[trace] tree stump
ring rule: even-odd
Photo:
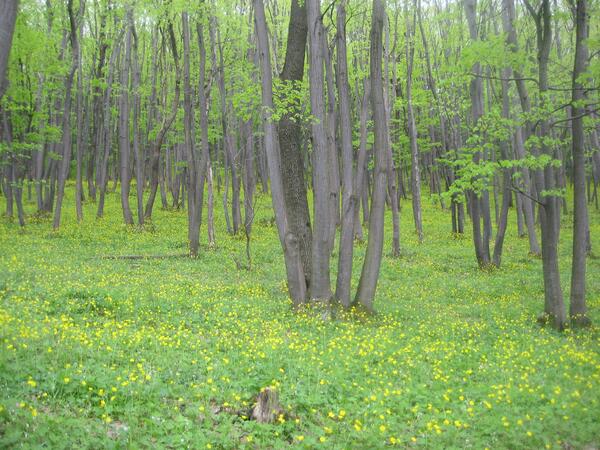
[[[260,423],[272,423],[282,411],[279,401],[277,392],[275,389],[267,387],[258,394],[256,404],[253,409],[251,415],[252,419]]]

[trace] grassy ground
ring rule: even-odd
[[[560,334],[537,326],[534,319],[544,309],[540,259],[527,256],[527,241],[517,238],[512,214],[502,269],[490,273],[478,271],[468,232],[462,240],[451,237],[448,213],[425,201],[424,221],[425,243],[417,245],[408,202],[402,210],[401,258],[384,258],[376,300],[377,316],[369,319],[357,313],[341,314],[326,322],[316,311],[292,312],[285,293],[283,266],[268,196],[260,197],[252,240],[253,270],[237,270],[234,258],[243,259],[244,239],[225,235],[221,211],[217,212],[217,248],[203,248],[200,258],[121,260],[101,258],[108,255],[141,254],[179,254],[186,251],[186,212],[155,210],[154,230],[141,232],[123,227],[117,194],[109,194],[105,219],[94,220],[95,205],[85,205],[85,222],[75,223],[73,191],[69,190],[61,231],[52,233],[50,220],[30,221],[24,234],[17,225],[0,219],[0,447],[123,448],[377,448],[394,445],[404,448],[597,448],[600,444],[600,336],[597,328]],[[276,387],[285,410],[274,425],[262,425],[244,418],[259,391],[266,386]],[[588,300],[592,321],[600,324],[600,260],[593,257],[588,262]],[[570,216],[564,218],[560,249],[563,287],[568,298],[571,231]],[[596,256],[600,250],[600,214],[593,213],[591,233]],[[356,249],[355,286],[365,244]],[[385,252],[389,252],[391,234],[388,229]]]

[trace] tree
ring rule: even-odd
[[[329,158],[325,128],[324,85],[323,66],[324,62],[323,53],[323,28],[321,22],[320,0],[305,0],[307,13],[309,52],[309,69],[311,113],[313,117],[311,126],[312,134],[313,160],[314,220],[312,247],[312,265],[310,295],[312,299],[321,300],[327,300],[331,297],[329,259],[331,249],[330,234],[330,223],[331,217],[329,195],[330,191],[329,180]]]
[[[585,280],[586,266],[586,250],[589,237],[589,229],[585,181],[585,137],[583,121],[585,113],[585,107],[582,103],[586,97],[584,84],[582,79],[586,71],[588,60],[587,40],[588,36],[588,13],[586,0],[576,0],[575,13],[575,24],[576,30],[574,67],[572,77],[572,102],[571,109],[572,121],[571,125],[572,141],[574,211],[573,236],[573,252],[570,301],[570,316],[573,323],[580,325],[590,325],[590,320],[587,315]]]
[[[556,192],[556,179],[555,168],[550,164],[546,164],[543,169],[537,169],[535,174],[537,191],[540,195],[540,221],[542,237],[542,256],[545,300],[544,315],[539,319],[544,322],[548,321],[558,330],[564,329],[566,322],[566,315],[560,279],[557,247],[560,229],[560,206]],[[547,106],[548,88],[548,69],[550,52],[552,44],[552,34],[551,9],[549,0],[542,0],[537,10],[527,0],[523,1],[534,21],[536,29],[539,99],[539,107],[542,111]],[[552,158],[552,149],[548,142],[550,135],[550,120],[545,116],[539,120],[539,131],[540,135],[539,144],[541,154]]]
[[[7,0],[0,3],[0,99],[1,101],[6,90],[8,81],[6,78],[6,74],[13,35],[18,7],[18,0]]]
[[[311,287],[312,257],[312,231],[306,187],[302,149],[302,125],[299,119],[299,112],[295,106],[290,105],[280,118],[277,127],[279,142],[280,159],[285,163],[281,165],[284,199],[288,213],[289,229],[298,241],[299,249],[307,290]],[[298,96],[304,74],[304,63],[306,50],[307,30],[307,24],[306,1],[292,0],[284,65],[280,75],[283,86],[281,100],[285,104],[287,97]]]
[[[337,30],[337,88],[338,92],[341,135],[342,159],[342,216],[339,249],[338,270],[336,286],[336,298],[345,306],[350,306],[351,302],[350,291],[350,284],[352,272],[352,266],[355,211],[357,200],[353,187],[353,163],[352,146],[351,111],[348,77],[346,43],[346,1],[342,0],[338,5],[336,22]]]
[[[280,241],[284,251],[284,255],[289,293],[295,305],[302,303],[307,296],[305,278],[300,257],[298,239],[288,228],[281,175],[279,153],[277,149],[277,136],[274,124],[271,117],[273,109],[272,74],[267,28],[263,0],[254,0],[255,24],[259,57],[262,79],[261,85],[262,99],[262,118],[264,134],[264,141],[271,185],[272,202]]]
[[[368,242],[355,301],[363,305],[368,311],[372,311],[376,288],[382,257],[384,230],[384,216],[387,160],[386,153],[388,126],[385,117],[385,108],[383,96],[382,71],[382,34],[385,11],[383,0],[373,0],[372,21],[370,39],[370,63],[371,99],[374,127],[374,158],[375,158],[373,191],[372,196],[370,214]]]

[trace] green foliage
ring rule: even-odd
[[[41,218],[20,234],[18,224],[0,221],[0,384],[0,447],[100,447],[293,448],[455,448],[458,442],[477,448],[581,448],[598,443],[599,427],[595,413],[600,405],[598,335],[596,328],[559,334],[534,324],[543,301],[540,260],[527,257],[527,242],[517,237],[515,227],[509,227],[503,268],[492,273],[480,272],[473,260],[469,239],[451,239],[446,221],[434,205],[423,205],[427,240],[421,245],[412,233],[404,233],[401,259],[384,258],[376,302],[377,316],[339,311],[325,322],[318,307],[292,311],[286,298],[283,263],[276,231],[269,223],[272,213],[269,197],[259,195],[253,237],[253,271],[237,271],[231,257],[241,251],[239,239],[219,233],[215,250],[202,247],[199,259],[178,258],[127,260],[101,258],[110,255],[174,255],[186,249],[186,211],[156,211],[153,232],[122,227],[118,193],[107,193],[106,218],[77,223],[72,207],[66,209],[61,230],[51,234],[48,220]],[[247,418],[259,390],[270,385],[277,390],[284,410],[273,424],[259,424]],[[589,309],[593,322],[599,321],[600,279],[589,278]],[[569,272],[570,239],[562,239],[559,247],[562,274]],[[353,284],[357,282],[365,247],[357,248]],[[600,234],[599,214],[592,213],[591,239]],[[222,210],[216,210],[216,230],[224,229]],[[600,271],[598,259],[589,259],[590,274]],[[93,217],[95,205],[85,204],[84,217]],[[64,202],[74,203],[72,184]],[[28,214],[36,206],[26,202]]]

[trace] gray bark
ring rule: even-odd
[[[312,268],[310,292],[311,300],[327,300],[331,297],[329,260],[330,252],[330,230],[331,212],[329,166],[330,159],[325,128],[324,82],[323,67],[324,67],[323,46],[324,32],[321,21],[320,0],[305,0],[307,11],[309,54],[309,76],[311,113],[313,117],[311,126],[313,155],[314,222],[312,248]]]
[[[587,40],[588,36],[588,13],[586,0],[576,0],[576,31],[574,68],[572,76],[572,120],[571,124],[572,138],[574,208],[572,273],[570,299],[570,317],[575,324],[587,325],[591,322],[586,316],[587,311],[585,282],[586,268],[586,251],[589,227],[587,205],[585,189],[585,159],[583,115],[586,109],[580,104],[585,98],[585,86],[579,80],[580,76],[586,71],[588,58]]]
[[[7,88],[8,82],[6,75],[14,30],[15,26],[16,18],[18,7],[18,0],[5,0],[0,3],[0,100],[1,100]]]
[[[279,120],[277,127],[279,142],[280,159],[283,163],[281,167],[284,196],[290,233],[296,236],[298,243],[307,289],[310,289],[311,282],[310,278],[311,272],[312,231],[304,172],[304,160],[301,142],[302,138],[302,127],[300,122],[294,119],[294,111],[286,111]],[[306,3],[302,0],[292,0],[291,5],[285,60],[280,79],[292,89],[298,89],[303,78],[307,35],[307,26]],[[266,182],[266,177],[262,177],[263,187],[267,187]],[[267,173],[263,169],[261,173]]]
[[[386,177],[387,159],[386,150],[388,131],[385,109],[382,79],[382,33],[385,16],[385,7],[382,0],[373,0],[372,24],[370,38],[370,61],[371,99],[374,127],[374,157],[375,161],[373,189],[370,214],[368,242],[355,301],[363,305],[367,311],[372,311],[375,294],[382,256],[384,232],[384,215],[386,188]]]
[[[288,229],[280,167],[279,152],[277,148],[277,136],[274,124],[271,117],[271,112],[273,108],[272,73],[266,21],[263,0],[254,0],[255,26],[262,81],[261,85],[262,99],[262,117],[265,148],[271,183],[272,201],[279,238],[284,251],[288,288],[289,294],[295,306],[304,302],[307,296],[305,279],[299,253],[298,240]]]
[[[347,308],[351,303],[350,290],[352,269],[354,222],[355,218],[354,212],[357,202],[357,198],[353,191],[353,167],[352,130],[349,89],[347,64],[346,37],[345,25],[346,21],[345,0],[338,3],[337,14],[337,84],[339,103],[340,127],[342,155],[342,214],[337,278],[336,285],[336,298]]]

